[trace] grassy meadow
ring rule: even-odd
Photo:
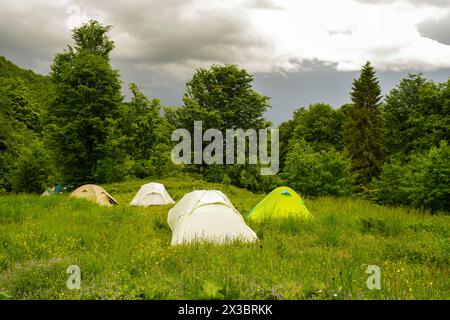
[[[305,199],[308,207],[315,217],[313,221],[266,221],[259,224],[248,222],[261,240],[253,244],[237,243],[221,246],[200,244],[170,247],[171,232],[166,222],[167,213],[171,206],[143,208],[127,206],[140,186],[148,181],[137,180],[102,186],[121,203],[113,208],[104,208],[83,200],[70,199],[65,195],[49,197],[26,195],[0,196],[0,297],[16,299],[312,299],[450,299],[450,215],[428,215],[412,209],[383,207],[364,200],[345,198],[327,198]],[[213,184],[189,177],[154,180],[164,184],[175,201],[194,189],[217,189],[223,191],[243,215],[248,212],[265,196],[227,185]],[[68,290],[65,284],[69,276],[65,271],[69,265],[81,266],[82,281],[80,290]],[[381,290],[369,290],[366,285],[368,265],[378,265],[381,269]]]

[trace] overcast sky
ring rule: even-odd
[[[159,97],[166,105],[180,105],[185,83],[196,69],[214,64],[233,63],[245,68],[255,76],[255,88],[260,92],[272,97],[272,108],[266,116],[276,124],[290,118],[295,108],[317,102],[325,102],[337,107],[348,102],[352,79],[356,77],[361,66],[369,59],[376,68],[385,95],[407,72],[421,72],[435,81],[446,81],[450,75],[450,0],[272,0],[80,0],[0,0],[0,53],[20,66],[45,74],[49,72],[49,67],[55,54],[71,44],[70,29],[92,18],[113,26],[110,36],[117,43],[111,59],[114,67],[119,69],[125,86],[134,81],[151,97]]]

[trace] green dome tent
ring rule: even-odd
[[[312,215],[306,207],[304,202],[300,195],[292,189],[288,187],[278,187],[269,194],[250,211],[245,217],[246,218],[256,221],[271,218],[278,218],[297,217],[305,219],[311,219]]]

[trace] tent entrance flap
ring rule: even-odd
[[[198,190],[187,194],[168,212],[168,223],[172,231],[172,245],[176,245],[200,241],[209,242],[220,244],[237,240],[245,242],[252,242],[257,240],[257,235],[251,228],[247,226],[242,217],[229,200],[222,192],[215,190]]]
[[[92,201],[104,206],[111,206],[118,203],[106,190],[105,190],[99,186],[95,185],[87,184],[89,185],[84,185],[76,189],[71,195],[71,197],[85,199]]]

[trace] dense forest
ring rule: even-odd
[[[127,102],[123,95],[119,71],[111,68],[110,55],[115,45],[108,36],[109,27],[93,21],[73,31],[73,44],[55,56],[49,77],[23,70],[0,56],[0,193],[41,193],[56,182],[73,187],[85,182],[106,183],[137,177],[177,176],[188,173],[202,176],[207,181],[231,184],[257,192],[265,192],[285,183],[306,196],[362,196],[382,204],[412,206],[432,212],[450,209],[450,148],[448,144],[450,127],[450,82],[436,83],[418,74],[410,74],[399,82],[386,97],[382,96],[375,69],[369,62],[361,68],[360,75],[349,89],[349,103],[339,107],[321,103],[298,108],[290,120],[280,125],[280,172],[275,176],[262,176],[256,165],[174,165],[171,160],[171,132],[178,127],[193,130],[194,120],[203,120],[209,127],[222,130],[227,128],[258,129],[272,126],[263,116],[270,106],[270,98],[255,91],[252,86],[253,76],[236,65],[218,65],[198,69],[186,85],[182,106],[164,107],[157,98],[146,97],[135,83],[128,86],[132,96]]]

